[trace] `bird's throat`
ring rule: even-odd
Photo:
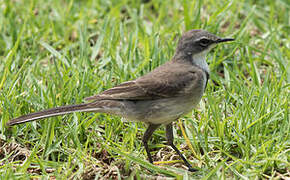
[[[200,54],[193,55],[192,58],[192,63],[197,66],[201,68],[209,74],[210,70],[209,72],[209,67],[206,61],[206,53],[198,53]]]

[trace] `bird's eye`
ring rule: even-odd
[[[199,42],[199,43],[201,46],[205,46],[204,47],[209,45],[211,41],[208,39],[202,38],[204,39],[200,39]]]

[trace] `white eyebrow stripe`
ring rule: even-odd
[[[195,41],[200,41],[201,39],[205,39],[212,40],[210,38],[206,36],[203,36],[199,38]]]

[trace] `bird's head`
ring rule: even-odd
[[[191,30],[189,31],[184,33],[180,39],[177,47],[176,54],[180,54],[184,56],[192,56],[200,54],[204,54],[204,55],[208,52],[218,44],[224,42],[231,41],[235,40],[231,38],[222,38],[208,32],[204,30]]]

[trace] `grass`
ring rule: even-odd
[[[211,0],[150,1],[143,3],[138,1],[122,0],[108,1],[48,0],[14,1],[0,0],[0,174],[0,179],[28,179],[32,178],[57,179],[127,178],[132,179],[156,178],[189,179],[285,179],[290,177],[289,136],[290,129],[289,116],[290,68],[289,37],[289,4],[286,0],[246,1],[217,1]],[[203,99],[198,108],[176,122],[174,127],[175,143],[198,171],[194,173],[188,172],[173,150],[166,146],[164,128],[158,129],[149,143],[157,165],[148,164],[146,154],[142,145],[141,138],[146,128],[142,123],[122,123],[120,118],[103,114],[80,113],[24,124],[8,129],[4,126],[8,120],[21,115],[47,108],[69,104],[81,103],[85,97],[93,95],[120,83],[140,76],[169,60],[173,56],[178,39],[184,31],[197,28],[204,29],[224,37],[236,37],[236,42],[219,46],[207,56],[211,71],[210,80]]]

